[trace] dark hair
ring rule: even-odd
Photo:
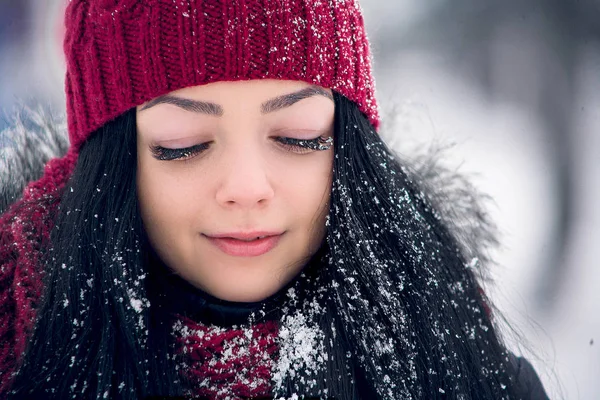
[[[334,173],[324,263],[314,271],[318,287],[309,296],[321,297],[325,305],[324,311],[312,313],[316,323],[321,326],[328,356],[316,379],[313,371],[306,371],[287,384],[288,394],[296,392],[320,396],[325,393],[337,399],[406,398],[451,398],[468,399],[491,398],[518,398],[515,387],[516,372],[491,320],[490,309],[477,281],[472,255],[431,204],[414,172],[406,167],[386,145],[354,104],[342,96],[334,94],[336,104]],[[311,298],[306,300],[303,312],[311,316]]]
[[[150,394],[179,395],[178,380],[167,346],[168,328],[156,308],[148,307],[152,300],[150,296],[144,238],[136,192],[136,143],[135,110],[130,111],[101,128],[82,146],[74,172],[63,190],[50,240],[51,244],[45,255],[45,290],[39,309],[37,322],[11,392],[12,398],[46,399],[51,398],[103,398],[138,399]]]
[[[326,356],[317,371],[307,367],[293,376],[288,376],[276,395],[297,394],[341,399],[400,398],[513,398],[514,373],[497,335],[472,269],[456,238],[436,212],[409,171],[402,166],[354,103],[334,92],[336,106],[334,171],[326,240],[320,252],[304,270],[309,284],[302,301],[292,304],[291,309],[303,309],[321,329]],[[46,257],[45,293],[40,306],[36,325],[9,398],[96,398],[137,399],[149,396],[178,396],[184,390],[175,365],[170,334],[172,316],[159,307],[161,293],[154,264],[147,259],[152,252],[145,238],[136,195],[136,145],[135,110],[130,111],[101,128],[82,146],[74,174],[63,191]],[[323,307],[314,312],[314,299]]]

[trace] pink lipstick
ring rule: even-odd
[[[231,256],[244,257],[254,257],[262,255],[272,250],[278,243],[283,233],[261,232],[237,232],[231,233],[212,235],[205,235],[209,241],[223,252]]]

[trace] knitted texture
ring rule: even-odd
[[[356,103],[377,129],[379,122],[371,70],[369,49],[361,11],[357,0],[71,0],[66,12],[66,36],[64,44],[67,63],[66,89],[69,132],[72,146],[78,148],[90,133],[129,109],[161,95],[181,88],[214,82],[256,79],[275,79],[298,80],[333,89]]]
[[[181,358],[181,371],[190,389],[189,395],[210,399],[229,399],[270,397],[271,393],[272,370],[278,350],[277,341],[278,327],[276,322],[272,321],[254,324],[249,328],[222,328],[214,326],[208,326],[183,317],[175,326],[178,347],[177,352]]]
[[[27,339],[30,335],[34,320],[37,303],[42,293],[43,268],[40,264],[41,247],[48,241],[52,227],[51,217],[58,203],[58,191],[71,173],[75,163],[76,154],[72,151],[65,158],[52,160],[46,167],[44,177],[28,186],[24,193],[23,198],[6,213],[0,216],[0,398],[9,386],[17,361],[24,351]]]

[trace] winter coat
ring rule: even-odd
[[[37,252],[42,245],[38,239],[49,232],[33,232],[28,221],[39,216],[34,209],[17,206],[41,189],[30,183],[41,177],[44,164],[53,158],[65,153],[68,147],[64,123],[54,121],[40,112],[31,112],[27,117],[18,119],[12,128],[0,133],[0,400],[6,394],[19,357],[23,352],[33,324],[37,302],[42,292],[41,273],[37,267]],[[194,305],[197,314],[183,316],[176,322],[177,352],[183,355],[185,378],[195,385],[193,394],[210,398],[225,398],[224,393],[237,397],[268,397],[278,362],[275,358],[280,330],[286,329],[289,336],[291,328],[278,326],[275,319],[244,327],[237,324],[247,319],[253,308],[213,300],[178,277],[169,284],[183,302]],[[440,153],[432,151],[412,161],[413,166],[428,196],[443,216],[451,213],[454,221],[461,220],[461,232],[456,236],[464,239],[464,249],[485,261],[484,247],[495,241],[494,231],[479,203],[480,198],[464,178],[441,167],[437,161]],[[521,399],[547,399],[543,386],[530,363],[522,357],[510,356],[518,375],[518,387]],[[450,208],[449,204],[468,204],[460,209]]]

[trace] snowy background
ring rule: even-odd
[[[513,327],[517,328],[527,341],[506,337],[516,352],[523,351],[535,365],[552,399],[600,399],[600,205],[600,7],[596,0],[363,0],[362,4],[374,56],[378,96],[383,112],[396,114],[394,134],[386,137],[401,152],[407,143],[427,145],[433,141],[456,144],[451,151],[450,165],[470,175],[475,185],[494,199],[489,208],[502,231],[502,246],[496,253],[497,265],[493,266],[494,285],[486,289]],[[21,103],[39,102],[62,114],[64,108],[63,79],[64,69],[61,52],[63,0],[0,0],[0,119],[0,129],[4,128]]]

